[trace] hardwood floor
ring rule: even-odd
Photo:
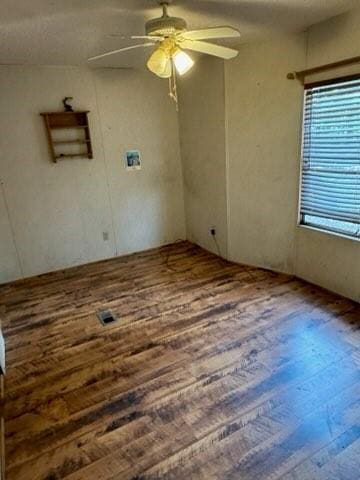
[[[0,288],[0,302],[6,309],[3,324],[7,344],[6,421],[7,480],[128,480],[202,479],[241,480],[360,480],[360,305],[291,277],[229,263],[186,242],[163,248],[42,276]],[[105,327],[97,320],[96,311],[109,307],[119,320]]]

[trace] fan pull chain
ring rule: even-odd
[[[169,95],[174,101],[176,105],[176,111],[178,111],[178,97],[177,90],[176,73],[173,62],[171,59],[171,75],[169,78]]]

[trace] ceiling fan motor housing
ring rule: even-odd
[[[149,20],[146,24],[146,35],[151,36],[162,36],[167,37],[186,30],[187,25],[184,19],[165,15],[160,18]]]

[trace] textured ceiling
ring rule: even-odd
[[[0,64],[28,64],[71,65],[86,64],[87,57],[134,43],[123,38],[132,35],[143,35],[145,21],[162,13],[154,0],[0,0]],[[190,28],[229,24],[236,27],[242,32],[241,42],[247,42],[267,37],[273,34],[301,31],[310,25],[346,11],[359,4],[359,0],[173,0],[169,14],[186,18]],[[141,65],[145,53],[138,50],[130,53],[115,55],[95,63],[95,66],[107,66],[122,67]]]

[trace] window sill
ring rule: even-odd
[[[314,226],[303,224],[298,223],[297,226],[298,228],[315,231],[323,234],[333,236],[352,241],[356,242],[360,242],[360,238],[340,233],[322,229]]]

